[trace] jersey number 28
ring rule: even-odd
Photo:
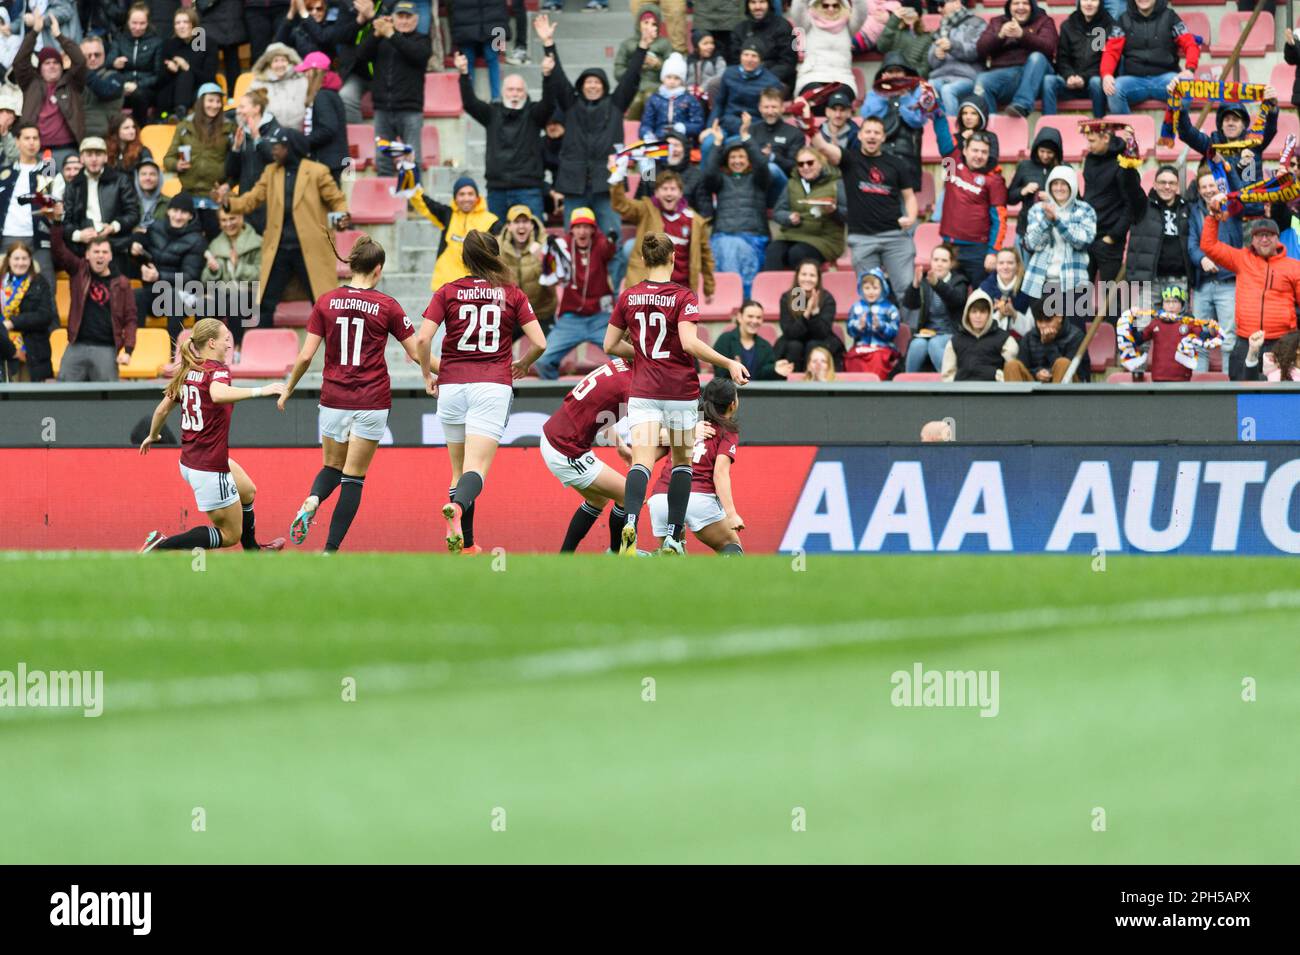
[[[486,304],[479,306],[471,304],[461,304],[459,315],[466,321],[466,328],[457,345],[458,351],[477,351],[494,353],[499,350],[500,340],[501,308],[494,304]],[[477,332],[477,341],[473,340]]]
[[[640,349],[643,356],[653,359],[665,359],[671,357],[669,352],[661,348],[667,333],[667,318],[662,312],[637,312],[635,316],[640,326],[639,335]],[[647,330],[656,326],[658,330],[652,349],[647,350]]]

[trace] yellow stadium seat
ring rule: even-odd
[[[59,276],[56,283],[56,308],[61,325],[66,328],[69,315],[71,302],[70,281],[66,276]]]
[[[167,174],[164,179],[161,191],[163,196],[167,198],[173,197],[182,191],[182,186],[179,178],[171,174]]]
[[[237,103],[240,98],[247,92],[253,81],[255,76],[250,72],[243,72],[236,78],[234,90],[230,97],[231,100]]]
[[[62,357],[67,347],[68,339],[66,328],[60,328],[51,332],[50,337],[51,357],[53,370],[56,378],[59,372]]]
[[[119,368],[119,376],[124,379],[151,379],[159,377],[163,366],[167,364],[171,357],[170,341],[166,330],[146,328],[137,330],[136,344],[128,365]]]
[[[228,96],[229,92],[227,79],[223,72],[218,72],[216,79],[221,89],[223,94]]]
[[[140,139],[143,145],[149,149],[153,157],[160,165],[169,150],[175,131],[176,127],[169,124],[153,124],[144,126],[140,130]]]

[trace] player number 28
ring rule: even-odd
[[[670,353],[661,347],[667,332],[667,325],[666,316],[660,312],[638,312],[635,316],[640,326],[639,337],[641,353],[646,356],[653,359],[664,359],[670,357]],[[648,350],[646,344],[648,327],[657,326],[658,330],[652,350]]]
[[[195,386],[187,385],[182,388],[181,396],[182,416],[182,430],[198,432],[202,430],[204,424],[202,415],[201,396],[199,389]]]
[[[486,304],[479,306],[471,304],[462,304],[460,310],[460,314],[468,323],[456,348],[461,351],[479,351],[492,353],[499,350],[501,314],[500,306],[493,304]],[[472,340],[477,332],[477,341]]]

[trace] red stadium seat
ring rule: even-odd
[[[1139,147],[1141,156],[1148,159],[1155,149],[1157,134],[1155,120],[1149,114],[1109,114],[1103,117],[1106,121],[1129,124],[1133,128]]]
[[[901,322],[893,344],[895,348],[901,355],[905,355],[908,349],[912,335],[911,327],[905,322]]]
[[[1004,235],[1001,248],[1004,249],[1016,248],[1017,219],[1008,219],[1006,223]]]
[[[703,325],[697,325],[697,336],[699,340],[705,344],[711,345],[713,340],[713,336],[708,327]]]
[[[1035,135],[1043,128],[1055,128],[1061,133],[1065,161],[1073,163],[1081,161],[1087,151],[1087,140],[1083,133],[1078,130],[1078,122],[1081,117],[1064,115],[1041,116],[1038,120],[1035,129]]]
[[[1144,193],[1149,193],[1154,184],[1154,180],[1158,171],[1158,167],[1147,167],[1141,172],[1140,179],[1141,188]]]
[[[623,142],[625,146],[640,140],[639,130],[640,122],[633,120],[624,120],[623,125]]]
[[[836,318],[842,319],[847,317],[849,310],[859,297],[857,278],[855,272],[850,271],[829,271],[822,274],[823,288],[836,300]]]
[[[1223,15],[1219,23],[1218,36],[1216,42],[1211,45],[1211,51],[1217,56],[1229,56],[1252,14],[1238,11],[1230,11]],[[1258,56],[1272,51],[1274,46],[1275,27],[1272,13],[1261,12],[1241,50],[1242,56]]]
[[[773,322],[765,321],[759,328],[759,336],[769,343],[774,345],[780,336],[779,326]]]
[[[440,147],[440,135],[436,126],[424,125],[421,131],[421,169],[427,169],[441,164]]]
[[[1003,163],[1015,162],[1028,156],[1029,142],[1028,121],[1023,117],[995,114],[989,118],[988,129],[998,136],[1000,156],[996,158]]]
[[[892,381],[902,383],[936,383],[942,380],[940,372],[903,372],[893,377]]]
[[[1297,67],[1282,62],[1275,65],[1270,76],[1270,82],[1278,92],[1280,106],[1285,108],[1294,106],[1292,95],[1294,88],[1294,79]]]
[[[1283,110],[1278,113],[1277,133],[1273,140],[1264,152],[1264,158],[1271,160],[1276,160],[1280,158],[1287,136],[1294,135],[1300,142],[1300,117],[1292,110]]]
[[[936,135],[932,123],[927,122],[922,129],[922,153],[921,158],[923,164],[933,164],[941,162],[942,160]]]
[[[1089,360],[1094,373],[1099,372],[1114,361],[1117,353],[1116,346],[1116,335],[1114,326],[1104,321],[1098,328],[1088,348]]]
[[[880,382],[881,380],[877,374],[869,372],[836,372],[836,381],[853,382]]]
[[[916,264],[921,265],[928,268],[929,259],[934,248],[942,242],[939,223],[925,222],[916,227],[913,238],[916,249]]]
[[[353,168],[358,171],[374,167],[376,158],[375,134],[372,126],[365,124],[348,124],[347,130],[349,153],[353,161]]]
[[[917,195],[918,209],[919,214],[922,219],[927,218],[933,211],[936,201],[935,177],[927,170],[923,169],[921,175],[922,182],[920,191]]]
[[[232,378],[278,378],[286,374],[295,362],[299,349],[297,334],[292,329],[251,329],[245,333],[239,362],[231,366]]]
[[[309,301],[292,301],[290,302],[282,302],[277,306],[274,316],[274,323],[277,328],[291,328],[306,327],[314,304]]]
[[[396,186],[396,179],[387,176],[355,179],[349,205],[353,222],[359,224],[394,223],[405,216],[406,208],[406,200],[392,195],[389,190]]]
[[[743,283],[739,274],[730,272],[714,272],[715,292],[712,303],[705,303],[703,288],[696,290],[699,303],[701,321],[718,320],[729,320],[733,312],[741,307],[743,296]]]
[[[358,230],[348,230],[334,234],[334,240],[339,256],[346,260],[357,240],[363,233]],[[336,262],[336,273],[341,278],[345,278],[351,275],[350,267],[345,262]]]
[[[855,110],[860,108],[870,87],[867,81],[865,71],[859,67],[853,67],[852,71],[855,83],[855,97],[854,106]]]
[[[1188,153],[1188,159],[1194,165],[1199,155],[1179,139],[1176,138],[1173,147],[1157,146],[1155,152],[1156,162],[1165,163],[1176,162],[1185,148]],[[1203,120],[1198,125],[1196,122],[1204,105],[1194,105],[1189,118],[1202,132],[1210,136],[1216,131],[1216,110],[1212,107]]]
[[[1188,31],[1194,35],[1200,37],[1200,45],[1203,51],[1210,48],[1212,39],[1210,22],[1208,17],[1205,13],[1197,11],[1180,12],[1179,16],[1183,21]]]
[[[605,363],[608,359],[604,352],[597,346],[590,342],[586,342],[570,352],[561,363],[560,370],[561,374],[571,374],[584,375]]]
[[[1208,371],[1204,372],[1193,372],[1191,380],[1194,382],[1226,382],[1230,380],[1227,373],[1220,371]]]
[[[761,272],[756,276],[751,289],[751,297],[763,305],[766,313],[777,314],[781,296],[793,286],[795,274],[791,271],[771,271]]]
[[[447,117],[452,118],[460,116],[464,110],[460,92],[458,72],[453,72],[426,73],[424,87],[424,108],[423,115],[427,118]]]

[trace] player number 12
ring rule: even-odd
[[[660,312],[652,312],[648,314],[644,312],[637,312],[636,317],[640,325],[639,340],[642,354],[653,359],[664,359],[670,357],[670,353],[661,347],[666,336],[667,328],[666,316]],[[647,327],[653,325],[658,325],[658,333],[652,350],[647,350],[646,342],[647,336]]]

